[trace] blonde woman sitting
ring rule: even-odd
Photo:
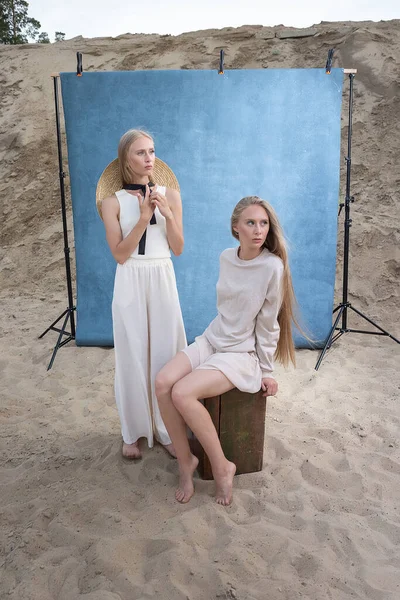
[[[225,457],[215,427],[207,410],[199,400],[220,395],[235,387],[244,392],[255,393],[262,388],[264,396],[277,394],[278,384],[272,375],[274,355],[283,365],[295,360],[291,329],[293,314],[294,296],[284,236],[275,211],[267,202],[255,196],[242,198],[236,206],[231,217],[231,230],[234,237],[239,240],[239,247],[225,249],[220,256],[220,272],[217,287],[217,315],[201,336],[197,337],[191,345],[176,355],[156,376],[156,393],[162,417],[174,446],[179,465],[180,479],[175,498],[182,503],[188,502],[194,493],[193,475],[199,460],[191,453],[187,437],[186,426],[190,428],[203,447],[209,459],[216,484],[216,502],[228,506],[232,499],[232,489],[236,466]]]

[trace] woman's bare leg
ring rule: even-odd
[[[232,389],[233,385],[221,371],[200,369],[202,370],[196,370],[182,378],[175,384],[172,390],[172,402],[181,415],[182,421],[187,423],[203,447],[210,461],[216,485],[216,501],[223,505],[230,505],[232,498],[233,479],[237,465],[227,460],[222,450],[218,434],[207,410],[199,400],[220,395]],[[186,478],[185,483],[186,489],[189,484]],[[180,458],[177,452],[178,462]]]
[[[188,502],[194,493],[193,474],[197,467],[198,463],[198,459],[191,453],[187,435],[187,430],[186,425],[181,415],[172,403],[171,392],[175,383],[191,372],[192,368],[189,358],[184,352],[179,352],[176,356],[163,367],[156,377],[155,383],[156,389],[156,394],[161,415],[171,439],[178,462],[180,474],[180,481],[179,486],[176,492],[176,499],[180,502],[184,503]]]

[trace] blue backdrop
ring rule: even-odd
[[[184,214],[185,250],[174,262],[184,319],[189,343],[204,330],[216,313],[215,285],[218,277],[219,255],[224,248],[237,245],[230,233],[230,218],[233,207],[244,195],[257,195],[270,201],[277,211],[290,245],[290,260],[295,289],[304,322],[314,337],[322,342],[330,331],[335,274],[340,148],[340,127],[343,69],[333,69],[329,76],[324,69],[228,70],[224,75],[205,70],[108,72],[86,73],[79,77],[74,73],[61,73],[62,92],[67,138],[75,239],[77,278],[77,328],[76,341],[78,345],[112,345],[111,305],[115,263],[106,243],[104,229],[95,205],[95,193],[97,182],[104,168],[116,157],[119,138],[128,128],[143,127],[153,134],[157,155],[173,169],[180,183]],[[294,339],[298,347],[308,345],[297,333]]]

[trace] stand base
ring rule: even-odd
[[[350,303],[341,303],[334,309],[333,314],[338,311],[336,318],[323,348],[321,352],[315,367],[317,371],[327,351],[337,339],[338,339],[345,333],[358,333],[372,335],[380,335],[389,337],[400,345],[400,341],[378,325],[357,309],[353,307]],[[347,309],[351,309],[369,323],[380,331],[371,331],[359,330],[348,328],[343,324],[347,322]],[[342,327],[337,326],[342,315],[343,315]],[[334,334],[337,329],[338,332],[335,336]]]
[[[42,338],[51,330],[58,332],[59,334],[56,345],[55,345],[50,362],[47,368],[47,371],[51,369],[57,353],[58,349],[66,344],[70,341],[75,339],[75,331],[74,314],[73,314],[77,307],[73,307],[71,308],[67,308],[45,331],[40,335],[38,339]],[[55,326],[63,317],[65,317],[62,325],[61,329]],[[71,329],[71,333],[65,330],[69,319],[70,321]],[[67,336],[66,339],[62,339],[64,335]]]

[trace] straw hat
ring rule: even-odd
[[[103,199],[113,194],[117,191],[123,189],[123,184],[120,172],[118,158],[112,161],[104,170],[99,179],[96,190],[96,205],[100,216],[102,219],[101,207],[101,203]],[[165,186],[180,191],[179,183],[175,175],[169,166],[164,162],[158,158],[156,158],[152,174],[152,182],[161,186]]]

